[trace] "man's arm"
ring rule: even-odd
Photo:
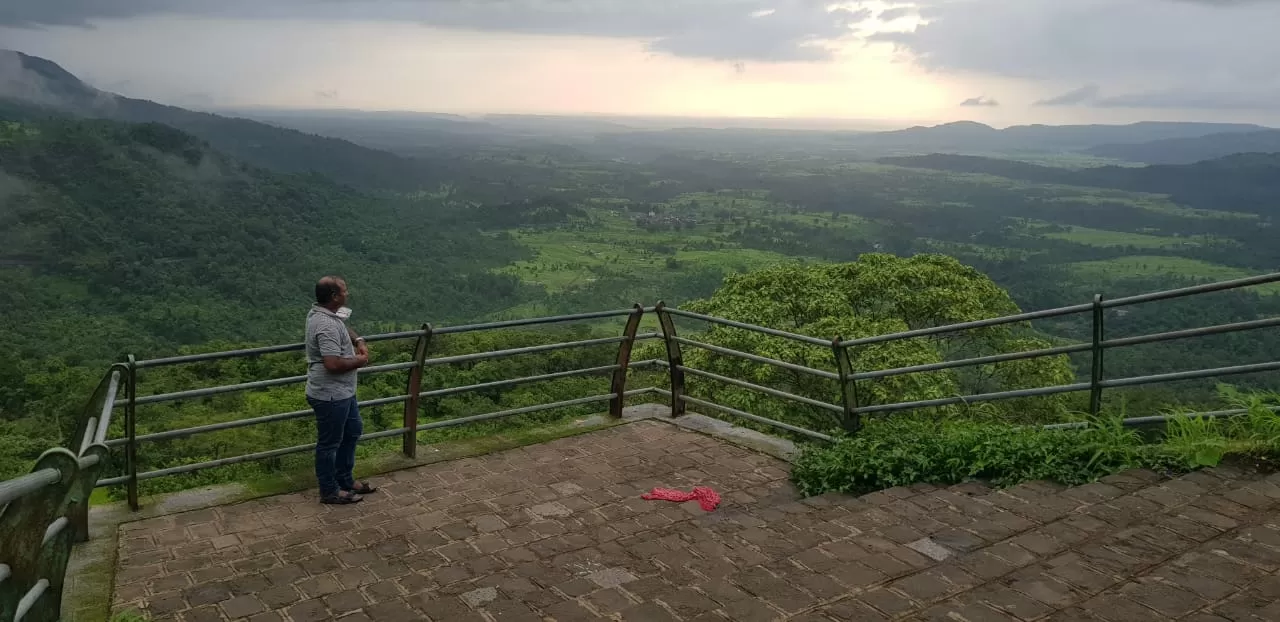
[[[324,366],[327,371],[335,373],[345,373],[366,366],[368,362],[368,352],[363,342],[359,342],[355,357],[342,357],[338,336],[333,330],[320,330],[317,335],[318,344],[322,357]]]
[[[368,364],[368,357],[367,353],[358,353],[353,357],[327,356],[323,356],[323,363],[326,370],[335,373],[342,373],[361,368]]]

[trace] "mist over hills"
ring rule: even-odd
[[[1151,163],[1184,163],[1246,151],[1280,151],[1280,131],[1248,123],[1143,122],[1124,125],[1022,125],[999,129],[971,120],[885,131],[822,128],[822,120],[677,119],[517,114],[466,116],[430,112],[311,109],[243,108],[217,113],[193,111],[98,90],[49,60],[13,51],[0,51],[0,104],[14,114],[15,106],[36,106],[78,116],[133,122],[159,122],[186,131],[209,142],[215,149],[252,164],[286,172],[315,172],[358,187],[408,190],[427,188],[468,173],[455,168],[456,160],[465,152],[488,148],[557,144],[581,149],[596,156],[650,158],[665,150],[706,148],[723,151],[820,149],[862,153],[869,157],[930,153],[1071,152]],[[847,121],[848,126],[870,123]]]

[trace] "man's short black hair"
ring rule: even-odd
[[[322,305],[330,303],[342,290],[343,278],[335,276],[325,276],[318,281],[315,287],[316,302]]]

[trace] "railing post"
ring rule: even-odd
[[[1096,417],[1100,415],[1102,404],[1102,383],[1104,376],[1104,349],[1102,345],[1104,338],[1104,309],[1102,305],[1103,298],[1101,294],[1096,294],[1093,301],[1092,344],[1091,376],[1090,385],[1090,402],[1089,406],[1091,416]]]
[[[619,345],[616,362],[617,368],[613,372],[610,391],[614,396],[610,401],[609,413],[614,419],[622,416],[625,405],[625,392],[631,354],[640,322],[644,313],[642,305],[635,303],[626,323],[623,334],[624,340]]]
[[[407,428],[403,438],[403,454],[409,458],[416,458],[417,450],[417,425],[420,401],[421,383],[425,358],[433,332],[432,324],[424,323],[422,327],[422,333],[418,338],[415,345],[414,356],[416,366],[410,369],[407,385],[407,393],[408,399],[405,403],[403,419],[403,427]]]
[[[106,465],[108,451],[101,439],[105,438],[120,383],[124,376],[120,364],[112,364],[88,402],[82,415],[83,423],[78,427],[79,438],[75,441],[77,454],[81,459],[91,455],[97,455],[97,463],[83,469],[79,484],[81,489],[67,512],[71,522],[74,543],[84,542],[89,539],[88,516],[89,500],[101,472]]]
[[[670,375],[671,409],[672,417],[681,416],[685,411],[685,404],[683,398],[685,387],[685,375],[682,369],[683,363],[680,345],[676,340],[676,331],[671,314],[666,311],[665,303],[660,301],[655,307],[655,311],[659,319],[666,348]]]
[[[842,337],[838,336],[832,340],[832,347],[835,358],[841,386],[843,412],[841,423],[844,429],[851,434],[855,433],[861,428],[860,416],[857,412],[858,402],[858,397],[856,381],[853,377],[853,372],[848,350],[845,346],[841,345]]]
[[[128,377],[126,410],[125,412],[126,454],[127,498],[129,507],[136,512],[139,508],[137,441],[136,411],[137,389],[137,364],[136,357],[130,353],[127,358]]]

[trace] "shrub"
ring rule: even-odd
[[[871,420],[856,437],[843,438],[830,445],[813,445],[803,450],[793,466],[792,478],[805,496],[835,491],[857,494],[921,482],[946,485],[977,478],[1001,487],[1039,478],[1076,486],[1128,468],[1143,467],[1163,471],[1182,471],[1216,465],[1229,454],[1268,458],[1280,454],[1280,416],[1267,408],[1276,398],[1253,397],[1245,415],[1228,419],[1188,417],[1172,419],[1161,439],[1149,444],[1135,431],[1121,424],[1122,415],[1089,421],[1086,428],[1058,430],[1019,426],[991,419],[897,417]]]

